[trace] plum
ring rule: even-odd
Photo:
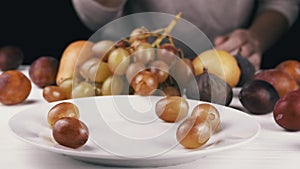
[[[255,75],[253,79],[259,80],[263,80],[269,83],[274,86],[280,97],[282,97],[289,92],[300,89],[295,79],[287,73],[283,71],[276,69],[265,69],[267,70],[263,70],[255,74]]]
[[[274,108],[273,115],[274,119],[278,125],[282,127],[287,130],[296,131],[300,130],[300,90],[296,90],[298,91],[293,91],[288,93],[283,97],[279,99]]]
[[[5,71],[10,70],[14,70],[16,69],[22,64],[24,56],[22,51],[20,48],[13,46],[5,46],[0,49],[0,70]]]
[[[237,85],[237,87],[240,87],[244,85],[247,81],[252,80],[252,79],[254,76],[255,72],[255,68],[253,64],[246,58],[239,55],[234,55],[234,56],[238,63],[238,65],[241,70],[241,75],[239,81]]]
[[[300,62],[296,60],[286,60],[278,64],[275,68],[279,70],[283,71],[289,74],[297,81],[298,85],[300,85]]]
[[[243,86],[238,96],[239,99],[241,103],[250,113],[257,114],[264,114],[269,113],[273,111],[275,105],[279,98],[279,96],[275,88],[269,83],[265,81],[261,80],[252,80],[254,81],[249,81],[243,85]]]
[[[39,87],[42,88],[46,87],[46,86],[55,84],[56,80],[56,77],[58,69],[58,61],[56,58],[48,56],[43,56],[41,57],[40,57],[32,63],[29,69],[29,75],[33,83]]]
[[[198,74],[195,78],[197,85],[195,85],[193,81],[190,81],[190,82],[186,90],[186,94],[187,98],[197,100],[205,101],[223,105],[227,105],[226,106],[230,104],[233,98],[233,92],[231,87],[228,83],[217,76],[213,74],[208,73],[208,69],[205,69],[203,73],[199,75]]]

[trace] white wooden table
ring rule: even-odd
[[[211,154],[196,161],[175,166],[163,167],[161,168],[180,169],[196,169],[200,168],[205,169],[284,169],[300,169],[300,132],[286,132],[273,121],[272,113],[264,115],[252,115],[261,124],[261,130],[257,138],[242,146],[215,154]],[[111,168],[109,167],[89,164],[71,159],[69,157],[39,149],[20,140],[11,133],[8,124],[9,119],[18,112],[45,101],[42,97],[42,90],[33,85],[33,88],[29,97],[25,103],[19,105],[9,106],[0,105],[0,168],[3,169],[88,169]],[[241,107],[238,99],[235,97],[231,105]],[[28,71],[21,67],[21,70],[28,76]]]

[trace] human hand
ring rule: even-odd
[[[226,50],[232,54],[236,54],[239,52],[240,55],[247,58],[254,66],[257,71],[260,67],[261,59],[262,54],[259,42],[255,36],[249,30],[243,29],[238,29],[227,35],[221,36],[216,37],[214,40],[214,44],[216,49]]]

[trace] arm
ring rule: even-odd
[[[121,16],[124,4],[125,4],[126,0],[72,0],[72,1],[74,8],[82,22],[90,29],[94,31],[98,30],[100,28],[108,22]]]
[[[257,69],[259,68],[262,54],[276,42],[288,29],[292,24],[296,18],[297,14],[298,7],[290,4],[292,8],[297,9],[293,11],[283,10],[277,6],[273,8],[265,8],[264,10],[260,9],[259,13],[253,22],[251,26],[247,29],[239,29],[234,31],[228,35],[216,37],[215,42],[214,41],[216,48],[226,50],[232,53],[236,53],[241,48],[241,55],[248,58],[254,65]],[[290,3],[295,3],[298,1],[290,1]]]
[[[264,12],[256,18],[250,28],[246,29],[238,29],[229,34],[230,35],[220,36],[215,39],[215,44],[216,48],[226,50],[232,53],[236,53],[240,48],[240,55],[249,58],[250,62],[252,62],[257,69],[259,69],[262,53],[265,51],[279,39],[279,37],[288,30],[288,24],[287,20],[283,15],[276,11],[269,10]]]

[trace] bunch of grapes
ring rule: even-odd
[[[133,30],[128,37],[115,42],[110,40],[102,40],[95,43],[92,47],[93,56],[81,63],[77,70],[75,78],[73,78],[73,83],[72,98],[93,96],[108,95],[133,94],[145,96],[150,95],[181,95],[181,91],[190,78],[194,77],[193,68],[190,60],[185,58],[181,49],[176,47],[173,39],[170,34],[180,16],[180,13],[166,28],[150,31],[144,27],[140,27]]]

